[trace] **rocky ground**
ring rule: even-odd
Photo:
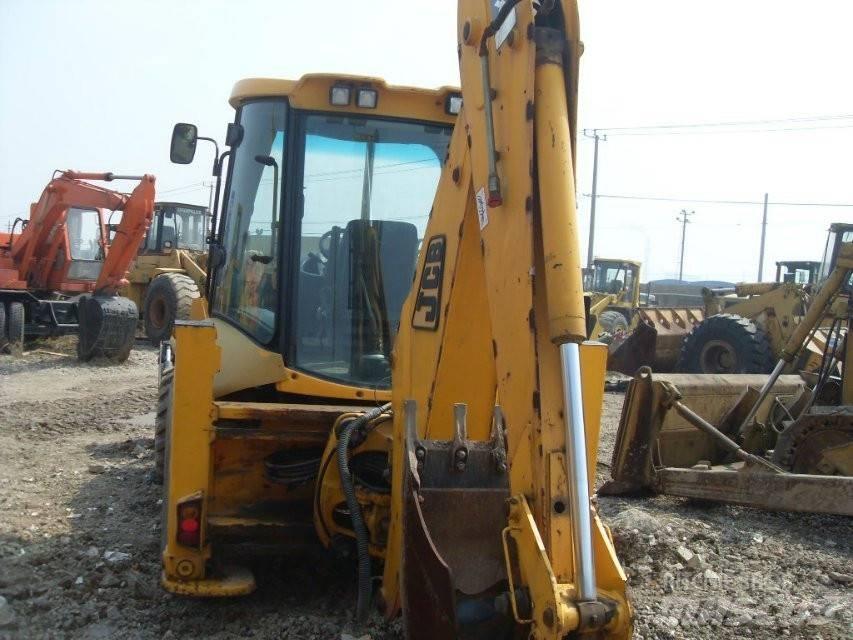
[[[151,438],[156,387],[156,353],[140,345],[123,367],[78,364],[67,344],[51,343],[15,359],[0,355],[0,638],[271,638],[337,640],[401,638],[399,623],[387,625],[376,618],[360,629],[352,626],[354,570],[323,555],[256,560],[259,590],[247,598],[224,601],[202,601],[169,596],[158,587],[159,487],[149,482],[153,443]],[[769,513],[718,505],[706,506],[668,498],[633,500],[601,498],[601,512],[614,531],[620,557],[629,574],[637,617],[635,638],[810,638],[853,638],[853,529],[849,519]],[[598,480],[605,478],[622,400],[621,393],[607,393]]]

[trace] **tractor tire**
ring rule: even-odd
[[[628,329],[628,322],[623,314],[618,311],[612,310],[605,310],[600,315],[598,319],[599,324],[603,330],[612,335],[619,331],[627,333]]]
[[[774,366],[773,353],[767,335],[750,320],[734,314],[720,314],[709,317],[694,327],[684,340],[679,361],[676,368],[678,372],[712,374],[763,374],[771,372]]]
[[[5,322],[8,339],[8,345],[10,352],[14,355],[20,355],[23,351],[24,342],[25,310],[23,303],[19,302],[12,302],[8,304]]]
[[[147,290],[143,306],[144,327],[147,338],[156,346],[171,337],[175,320],[189,320],[193,300],[200,297],[200,292],[195,282],[188,275],[181,273],[166,273],[158,276],[151,281]]]
[[[6,305],[2,302],[0,302],[0,353],[3,353],[7,343],[8,342],[6,326]]]
[[[155,483],[159,484],[163,483],[166,463],[166,448],[171,421],[172,411],[172,394],[174,375],[174,366],[167,366],[162,372],[159,385],[157,410],[155,420],[154,445],[154,460],[155,464],[152,476]]]

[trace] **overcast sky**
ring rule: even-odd
[[[222,139],[232,112],[226,101],[235,80],[247,76],[297,77],[308,72],[338,72],[380,76],[393,83],[431,87],[458,83],[455,36],[456,2],[449,0],[385,0],[306,2],[287,0],[196,1],[190,0],[0,0],[0,229],[14,216],[24,215],[56,168],[156,174],[159,197],[206,204],[211,151],[201,146],[195,165],[177,166],[168,162],[168,142],[174,121],[197,122],[202,133]],[[604,128],[848,116],[844,118],[758,124],[740,129],[689,129],[673,135],[611,135],[600,146],[599,194],[710,200],[760,201],[769,192],[771,202],[853,203],[853,84],[851,80],[853,3],[830,0],[713,0],[587,0],[580,5],[585,52],[582,64],[580,110],[581,128]],[[695,212],[687,231],[685,278],[754,279],[757,275],[761,204],[723,204],[599,198],[595,254],[643,260],[647,278],[677,276],[681,230],[676,218],[682,207]],[[764,279],[773,278],[775,259],[819,259],[829,221],[853,221],[853,208],[770,206]],[[584,139],[579,154],[579,203],[585,244],[590,201],[592,142]]]

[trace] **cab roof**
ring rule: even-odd
[[[628,259],[620,258],[601,258],[597,257],[593,259],[593,264],[602,263],[608,263],[625,264],[637,267],[641,267],[641,262],[636,261]]]
[[[236,109],[247,101],[262,98],[288,98],[291,105],[297,108],[335,112],[358,113],[408,118],[453,124],[457,115],[449,113],[447,108],[449,97],[461,95],[459,89],[446,86],[436,89],[426,89],[407,86],[390,85],[380,78],[339,74],[307,74],[296,80],[261,78],[249,78],[237,81],[233,88],[228,102]],[[356,106],[354,97],[347,106],[336,106],[331,104],[330,95],[333,86],[349,86],[354,93],[361,89],[376,90],[378,99],[375,108],[365,108]]]

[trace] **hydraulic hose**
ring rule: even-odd
[[[351,518],[356,541],[358,570],[357,575],[357,596],[356,617],[357,621],[363,621],[369,612],[370,600],[372,591],[371,582],[371,565],[369,553],[369,535],[363,517],[360,506],[356,498],[354,483],[349,467],[349,446],[352,435],[355,431],[364,427],[390,409],[392,404],[388,403],[359,416],[344,425],[338,437],[337,450],[338,464],[341,484]]]

